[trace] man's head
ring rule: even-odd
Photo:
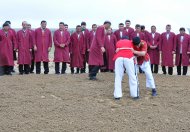
[[[170,32],[171,30],[171,25],[169,24],[167,25],[166,26],[166,32]]]
[[[3,29],[6,31],[10,30],[8,29],[10,28],[8,23],[4,23],[3,25]]]
[[[119,25],[119,30],[122,31],[124,30],[124,25],[125,24],[121,23]]]
[[[31,24],[28,23],[27,26],[28,29],[31,29]]]
[[[10,28],[11,26],[11,21],[10,22],[9,20],[4,23],[8,23]]]
[[[45,20],[42,20],[41,23],[41,27],[42,29],[46,29],[47,23]]]
[[[63,31],[65,28],[64,24],[65,23],[61,22],[59,24],[59,30]]]
[[[107,30],[107,35],[111,35],[112,33],[112,29],[110,28],[108,29]]]
[[[65,29],[67,32],[68,28],[68,24],[64,24]]]
[[[79,25],[77,25],[76,28],[76,32],[79,33],[83,30],[80,28],[83,28]]]
[[[156,32],[156,26],[152,25],[154,26],[151,26],[151,32],[154,33]]]
[[[141,41],[139,37],[134,37],[132,41],[134,46],[139,47],[140,47],[140,45]]]
[[[98,25],[94,24],[92,26],[92,31],[96,31],[97,30],[97,26]]]
[[[126,28],[130,27],[131,23],[131,21],[130,20],[126,20],[125,22]]]
[[[22,27],[25,31],[28,27],[28,23],[25,21],[23,21],[22,23]]]
[[[106,30],[110,28],[111,24],[111,22],[109,21],[105,21],[104,24],[104,26]]]
[[[136,24],[135,29],[137,30],[135,31],[139,33],[140,31],[141,33],[141,25],[140,24]]]
[[[81,22],[81,27],[83,32],[86,28],[86,22]]]
[[[143,25],[141,25],[141,30],[142,32],[145,31],[145,26]]]
[[[181,35],[184,35],[185,33],[185,28],[181,27],[179,30]]]

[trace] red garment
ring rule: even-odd
[[[120,57],[128,58],[132,58],[134,55],[131,49],[124,49],[126,50],[122,49],[124,50],[120,50],[116,53],[115,54],[113,60],[115,60]],[[133,48],[133,46],[132,41],[128,40],[119,40],[116,44],[116,49],[119,48]]]
[[[160,34],[156,32],[154,35],[154,39],[152,33],[149,33],[148,40],[148,44],[147,42],[148,46],[152,45],[150,46],[157,46],[157,48],[155,49],[148,48],[148,53],[150,57],[150,60],[151,64],[155,64],[159,65],[160,61],[159,45],[160,42]]]
[[[182,35],[184,36],[182,43],[181,40],[181,36],[179,33],[176,38],[176,64],[178,67],[180,60],[180,48],[182,44],[182,65],[183,66],[189,66],[189,63],[190,55],[186,53],[189,52],[190,52],[190,36],[187,34]]]
[[[138,33],[136,31],[132,33],[131,36],[130,40],[131,40],[135,37],[138,37],[142,40],[146,41],[145,34],[141,32],[139,32],[139,36],[137,36]]]
[[[46,28],[44,32],[43,33],[41,28],[39,28],[35,30],[35,39],[36,43],[35,43],[37,47],[37,51],[35,51],[35,62],[41,62],[41,61],[45,62],[49,62],[49,55],[48,48],[51,47],[52,47],[52,37],[51,32],[50,30]]]
[[[127,35],[129,38],[130,40],[132,37],[132,35],[134,31],[134,29],[130,27],[128,28],[125,27],[126,32],[127,30]]]
[[[91,31],[90,30],[89,39],[89,45],[87,46],[87,50],[89,50],[91,46],[93,40],[96,33],[97,32]]]
[[[151,34],[146,30],[145,30],[141,33],[144,33],[144,40],[148,43],[149,34]]]
[[[129,38],[128,34],[126,30],[120,31],[121,30],[116,30],[114,33],[114,34],[116,37],[117,41],[122,40],[120,39],[124,36],[128,36]],[[122,36],[121,37],[120,32],[122,32]]]
[[[54,62],[65,62],[69,63],[70,61],[69,51],[70,39],[70,33],[67,31],[62,31],[62,35],[61,36],[61,32],[59,29],[55,31],[54,34],[53,39],[55,48],[54,55]],[[60,44],[65,44],[65,47],[64,48],[60,47]]]
[[[104,47],[105,37],[105,30],[104,26],[99,26],[97,29],[95,37],[93,40],[90,50],[89,57],[89,65],[100,66],[104,65],[103,57],[103,53],[102,52],[101,47]]]
[[[85,31],[82,31],[84,38],[85,50],[89,49],[89,37],[90,33],[88,29],[85,29]]]
[[[161,34],[161,38],[159,48],[160,51],[162,51],[162,59],[161,57],[162,61],[162,66],[166,66],[173,67],[174,65],[173,60],[173,56],[172,51],[176,51],[175,44],[176,46],[176,37],[174,33],[172,32],[169,33],[169,37],[167,40],[167,33],[165,32]]]
[[[115,53],[117,40],[115,35],[113,34],[109,35],[106,35],[105,40],[105,47],[106,53],[105,51],[106,55],[106,62],[107,66],[106,66],[108,70],[113,70],[114,68],[114,63],[113,58]],[[109,38],[110,35],[110,40]]]
[[[18,64],[31,64],[31,60],[32,60],[31,56],[31,52],[30,50],[32,49],[33,45],[32,35],[29,30],[27,30],[24,32],[23,30],[19,30],[17,33],[17,42],[16,49],[18,49]]]
[[[71,67],[83,68],[84,66],[83,61],[84,63],[85,47],[85,43],[84,45],[85,40],[84,36],[82,32],[81,32],[78,37],[78,33],[76,32],[72,34],[71,37],[71,44],[70,48],[71,60]]]
[[[6,36],[6,33],[3,31],[5,30],[0,30],[0,66],[14,66],[13,53],[13,48],[14,50],[13,43],[15,44],[16,43],[16,39],[13,33],[9,30]]]
[[[147,52],[147,50],[148,46],[146,42],[143,40],[141,40],[141,46],[139,47],[134,46],[134,50],[139,51],[143,51]],[[147,54],[149,53],[146,53],[145,56],[137,56],[137,59],[138,65],[143,65],[141,64],[145,61],[149,61],[150,59],[149,55]]]

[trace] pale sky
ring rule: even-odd
[[[106,20],[112,21],[112,28],[117,29],[119,23],[123,22],[127,19],[131,20],[132,24],[131,26],[133,27],[137,24],[144,24],[149,32],[151,24],[157,26],[157,32],[164,32],[166,24],[172,24],[172,31],[178,33],[179,27],[190,27],[190,17],[189,13],[190,11],[189,7],[190,3],[190,0],[92,0],[31,0],[0,0],[0,6],[1,4],[0,13],[0,26],[7,20],[11,20],[13,28],[20,28],[22,21],[27,21],[32,24],[32,27],[35,28],[39,27],[41,20],[46,20],[49,28],[57,28],[60,21],[68,24],[71,29],[75,27],[83,21],[87,21],[87,28],[91,28],[91,25],[95,23],[100,25]]]

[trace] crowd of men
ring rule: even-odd
[[[179,34],[171,33],[171,25],[166,25],[166,32],[160,33],[156,32],[156,26],[151,26],[151,32],[148,32],[143,25],[136,24],[135,29],[132,29],[130,20],[126,20],[125,23],[119,23],[119,29],[113,32],[111,26],[111,22],[105,21],[101,27],[93,24],[90,32],[86,27],[86,22],[82,22],[81,24],[76,26],[76,31],[71,34],[68,30],[68,25],[62,22],[59,23],[59,27],[53,34],[47,27],[47,21],[41,21],[41,27],[34,30],[31,29],[31,25],[25,21],[22,22],[22,29],[16,32],[15,30],[11,28],[11,21],[6,21],[3,25],[2,30],[0,30],[0,75],[11,75],[14,70],[14,61],[17,60],[19,72],[20,75],[34,73],[34,66],[36,70],[36,74],[41,74],[41,64],[43,64],[44,70],[44,74],[49,74],[49,53],[52,49],[52,45],[53,43],[55,48],[54,53],[55,74],[66,74],[67,64],[70,64],[70,69],[72,74],[76,74],[89,72],[89,75],[90,80],[96,80],[96,75],[99,71],[104,72],[115,72],[115,66],[114,57],[116,49],[116,43],[125,36],[128,36],[128,39],[131,40],[136,37],[138,37],[142,40],[147,43],[147,51],[150,57],[151,69],[152,73],[158,73],[159,65],[162,67],[163,74],[167,74],[172,75],[174,65],[177,65],[177,75],[186,75],[187,73],[190,62],[190,36],[185,33],[185,28],[179,28]],[[86,67],[88,65],[88,72]]]

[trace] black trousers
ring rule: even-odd
[[[8,75],[11,75],[11,72],[12,66],[1,66],[0,69],[0,75],[6,75],[4,74]]]
[[[33,73],[34,69],[35,62],[34,61],[35,58],[33,57],[35,57],[34,52],[34,50],[32,50],[32,57],[30,69],[30,73]]]
[[[17,56],[16,51],[15,52],[13,48],[13,57],[14,61],[17,60]],[[10,66],[10,71],[12,72],[16,72],[14,70],[14,66]]]
[[[76,68],[76,72],[75,72],[75,68],[73,67],[71,67],[71,74],[74,74],[74,72],[77,74],[80,72],[80,68]],[[81,68],[81,72],[82,74],[82,70]]]
[[[177,75],[181,75],[181,69],[182,65],[181,67],[182,61],[182,54],[180,54],[180,58],[179,65],[177,67]],[[183,66],[183,75],[186,75],[187,74],[188,66]]]
[[[89,74],[89,77],[96,77],[97,73],[99,72],[100,66],[91,66],[91,70]]]
[[[169,75],[173,75],[173,67],[168,67],[168,73]],[[165,65],[164,67],[163,65],[162,68],[163,74],[167,74],[166,69]]]
[[[55,62],[55,72],[56,74],[60,74],[60,62]],[[66,62],[62,62],[62,65],[61,74],[65,74],[66,69],[67,67],[67,63]]]
[[[44,72],[44,74],[48,74],[49,72],[49,63],[47,62],[43,62]],[[41,72],[41,62],[36,62],[36,74],[40,74]]]
[[[157,75],[158,72],[158,68],[160,67],[156,64],[151,64],[151,69],[152,73],[156,73]]]
[[[27,64],[21,65],[20,63],[19,68],[19,73],[21,74],[26,73],[24,74],[29,74],[30,68],[31,67]]]
[[[88,61],[89,56],[88,58],[89,52],[86,51],[85,56],[84,54],[84,59],[83,66],[85,66],[81,69],[81,73],[86,73],[86,65]]]

